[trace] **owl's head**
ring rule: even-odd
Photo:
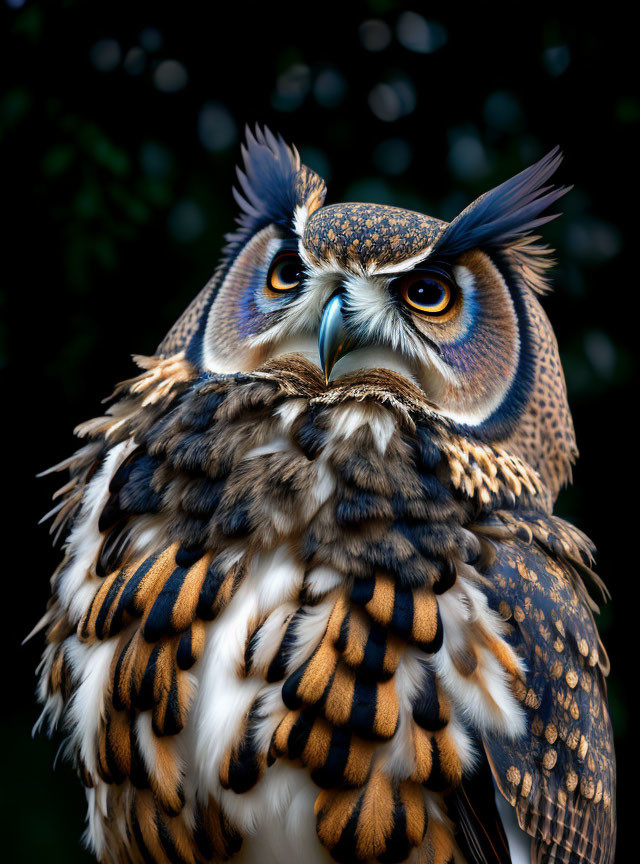
[[[163,355],[182,351],[197,367],[220,374],[255,370],[271,358],[301,352],[323,369],[328,387],[343,374],[360,369],[385,368],[404,375],[420,387],[436,411],[470,436],[509,447],[536,467],[555,494],[568,477],[577,450],[554,333],[536,297],[545,291],[550,250],[530,233],[553,217],[542,212],[568,190],[547,185],[561,158],[557,150],[475,201],[450,223],[398,207],[361,203],[325,204],[325,181],[301,163],[297,151],[269,132],[257,129],[255,135],[248,132],[235,196],[240,208],[237,231],[229,235],[223,259],[211,282],[194,301],[158,348]]]

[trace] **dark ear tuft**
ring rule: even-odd
[[[246,146],[242,145],[242,154],[244,171],[238,168],[237,173],[240,189],[234,188],[234,196],[241,209],[241,213],[237,221],[241,228],[253,234],[259,223],[263,226],[270,223],[289,224],[296,206],[296,178],[300,168],[300,159],[296,149],[287,145],[280,136],[275,137],[266,126],[263,131],[256,125],[255,135],[246,127]]]
[[[563,157],[557,146],[539,161],[504,183],[484,194],[470,205],[444,230],[435,247],[440,254],[458,254],[468,249],[480,246],[506,245],[528,234],[536,228],[555,218],[558,214],[539,216],[545,209],[569,191],[572,187],[554,188],[550,185],[544,185],[556,170]]]
[[[296,148],[285,143],[281,136],[276,136],[267,128],[256,127],[254,134],[246,127],[246,145],[242,146],[243,169],[237,168],[238,187],[233,190],[234,196],[240,207],[240,213],[237,219],[238,229],[225,237],[229,244],[225,250],[228,255],[233,253],[258,231],[270,224],[277,224],[292,230],[297,205],[306,205],[307,209],[321,205],[325,192],[324,181],[302,164]]]

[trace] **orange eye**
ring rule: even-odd
[[[301,284],[304,275],[302,262],[297,254],[290,252],[285,252],[276,256],[272,262],[269,271],[267,279],[267,287],[273,291],[280,293],[292,290],[296,288]]]
[[[400,284],[400,294],[405,303],[413,310],[432,316],[440,316],[449,311],[455,300],[454,290],[448,279],[440,273],[425,271],[416,271],[401,279]]]

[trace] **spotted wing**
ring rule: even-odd
[[[590,578],[591,551],[583,535],[562,521],[545,515],[505,513],[478,529],[494,539],[496,558],[486,574],[488,579],[487,594],[491,606],[508,622],[507,642],[526,662],[526,679],[517,692],[527,715],[527,734],[519,741],[506,744],[497,737],[485,734],[484,743],[501,794],[514,806],[520,826],[534,838],[535,861],[553,860],[567,864],[607,864],[613,860],[615,841],[615,759],[605,682],[609,664],[595,628],[591,601],[580,577]],[[501,534],[501,526],[509,528],[510,536]]]

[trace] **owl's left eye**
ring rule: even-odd
[[[443,272],[423,270],[425,271],[415,271],[398,280],[398,287],[400,296],[406,305],[413,310],[429,316],[438,317],[445,315],[453,307],[456,297],[453,282]]]
[[[296,288],[301,284],[304,274],[303,265],[298,255],[292,252],[286,252],[276,255],[270,266],[267,278],[267,285],[270,290],[280,293],[290,291]]]

